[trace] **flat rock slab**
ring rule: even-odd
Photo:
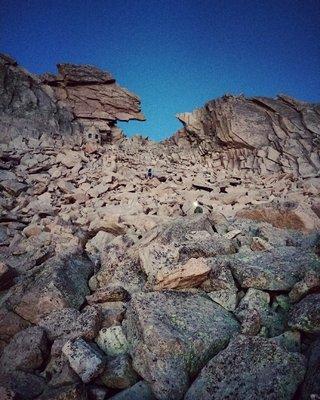
[[[209,362],[203,369],[186,394],[185,400],[193,400],[197,399],[206,400],[225,400],[229,399],[246,400],[291,400],[299,384],[303,379],[305,371],[305,362],[304,357],[296,353],[290,353],[265,338],[239,336],[231,341],[228,347],[213,358]]]
[[[168,289],[187,288],[196,287],[200,285],[206,278],[211,270],[211,269],[204,258],[191,258],[185,264],[178,268],[172,273],[166,274],[158,273],[155,289],[158,290]]]
[[[193,293],[169,291],[165,292],[158,292],[142,293],[134,295],[128,308],[126,325],[127,331],[127,337],[132,349],[133,367],[151,386],[154,393],[159,400],[176,400],[181,399],[188,388],[190,378],[194,377],[197,373],[208,360],[226,346],[232,336],[238,332],[239,325],[232,315],[223,308],[206,297]]]

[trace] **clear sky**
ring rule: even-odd
[[[189,111],[203,105],[206,101],[220,96],[225,93],[274,96],[278,93],[286,93],[300,99],[315,102],[320,101],[320,0],[85,0],[0,0],[0,51],[9,53],[30,71],[36,73],[55,72],[55,63],[64,62],[92,64],[112,72],[119,84],[140,95],[147,122],[131,122],[120,124],[129,135],[139,133],[158,140],[169,136],[179,128],[180,124],[175,117],[175,113]]]

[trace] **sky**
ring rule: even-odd
[[[92,64],[112,73],[120,85],[139,95],[147,121],[123,123],[119,124],[129,136],[138,133],[159,141],[170,136],[182,126],[175,117],[176,113],[191,111],[204,105],[206,101],[216,98],[226,93],[268,96],[285,93],[302,100],[320,102],[320,0],[110,0],[0,0],[0,51],[11,55],[32,73],[56,72],[55,64],[65,62]]]

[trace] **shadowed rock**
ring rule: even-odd
[[[38,77],[31,74],[17,65],[16,61],[3,55],[0,55],[0,122],[1,133],[0,142],[6,142],[19,135],[27,137],[38,137],[43,133],[71,135],[77,128],[77,125],[73,123],[73,114],[65,108],[58,106],[52,88],[43,85]]]
[[[84,302],[85,296],[89,294],[89,289],[87,283],[90,276],[93,272],[93,266],[90,260],[84,256],[79,254],[73,254],[61,257],[57,256],[50,260],[39,268],[34,273],[27,277],[20,283],[11,288],[10,294],[7,300],[8,307],[14,310],[15,313],[30,322],[37,323],[40,319],[54,311],[63,308],[72,307],[78,309]]]
[[[198,294],[186,293],[169,292],[141,293],[133,296],[127,312],[126,328],[128,340],[131,345],[131,353],[134,368],[145,380],[149,382],[157,398],[161,400],[177,400],[182,398],[188,387],[191,378],[195,376],[208,359],[225,347],[232,336],[238,332],[239,328],[238,322],[223,308],[205,297]]]
[[[304,357],[296,353],[290,353],[266,339],[257,337],[253,338],[239,336],[230,342],[229,346],[215,357],[211,359],[201,372],[186,394],[185,400],[192,400],[196,399],[207,400],[225,400],[229,399],[250,400],[260,399],[271,400],[291,400],[299,384],[303,379],[305,371]]]
[[[320,293],[308,295],[299,302],[293,305],[289,313],[289,319],[288,323],[291,328],[300,330],[304,332],[311,333],[320,333]]]

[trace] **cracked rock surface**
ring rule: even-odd
[[[209,101],[205,106],[190,113],[177,114],[177,118],[185,125],[172,139],[178,146],[199,147],[203,154],[214,160],[214,167],[230,168],[238,170],[251,169],[259,173],[272,172],[280,172],[293,173],[305,177],[318,176],[320,164],[319,154],[320,114],[320,106],[302,102],[285,95],[280,95],[275,99],[260,97],[247,98],[243,96],[226,95],[216,100]]]

